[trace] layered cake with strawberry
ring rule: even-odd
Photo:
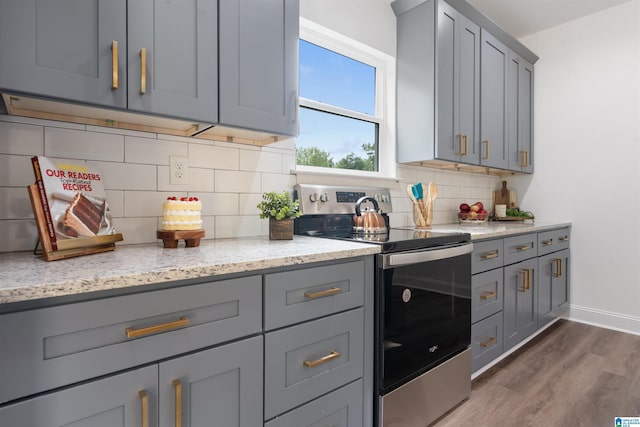
[[[163,204],[163,213],[162,230],[168,231],[181,230],[198,230],[202,228],[202,220],[201,218],[202,204],[197,197],[182,197],[170,196]]]

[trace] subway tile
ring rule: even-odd
[[[261,151],[256,151],[240,150],[240,170],[260,172],[280,173],[282,168],[282,155],[280,154]]]
[[[189,145],[189,166],[212,169],[238,170],[240,165],[240,150],[233,148],[228,148],[215,146],[211,146],[199,144]]]
[[[155,191],[157,187],[157,166],[151,165],[130,164],[105,162],[87,162],[87,167],[92,167],[100,171],[104,179],[104,183],[105,189],[112,190],[140,190]]]
[[[157,138],[161,140],[165,140],[178,142],[182,142],[192,144],[198,143],[206,145],[213,145],[213,142],[202,139],[200,139],[193,137],[186,137],[174,135],[158,133]]]
[[[34,183],[35,181],[35,177],[31,161],[31,156],[0,155],[0,186],[13,187],[25,187]]]
[[[226,238],[241,237],[256,236],[262,234],[261,220],[256,216],[217,216],[215,224],[215,234],[216,238]]]
[[[157,135],[155,133],[149,132],[130,130],[126,129],[114,128],[103,126],[86,125],[86,132],[94,132],[111,134],[137,137],[146,138],[156,138]]]
[[[105,192],[109,208],[112,217],[120,217],[124,216],[124,191],[120,190],[105,190]]]
[[[234,149],[245,150],[258,151],[263,148],[260,146],[231,142],[227,142],[222,136],[219,140],[211,141],[214,145],[218,147],[222,147]]]
[[[44,144],[43,140],[44,128],[40,126],[8,122],[0,122],[0,153],[4,154],[25,155],[42,155],[44,152]]]
[[[179,185],[170,183],[170,171],[169,166],[158,166],[157,176],[158,188],[159,191],[174,192],[185,192],[189,191],[202,192],[214,192],[214,171],[210,169],[195,168],[190,166],[188,169],[188,184],[181,184]]]
[[[45,127],[45,155],[51,157],[62,157],[72,159],[77,159],[103,161],[120,162],[124,161],[124,136],[118,135]]]
[[[215,192],[220,193],[257,193],[261,192],[261,174],[258,173],[238,171],[216,170],[215,173]]]
[[[163,194],[165,193],[145,191],[124,191],[124,217],[148,217],[153,216],[157,217],[162,215],[162,206],[167,197]]]
[[[194,196],[199,198],[202,202],[202,215],[237,215],[239,211],[238,210],[239,203],[238,201],[239,195],[234,193],[204,193],[198,192],[194,193],[190,192],[188,196]]]
[[[257,206],[262,200],[262,194],[239,194],[239,215],[259,215],[260,212]]]
[[[170,156],[188,156],[188,145],[182,142],[144,138],[125,136],[125,162],[130,163],[170,165]]]
[[[0,187],[0,220],[9,219],[26,219],[34,217],[32,208],[26,187]]]
[[[66,129],[81,130],[85,130],[86,126],[83,124],[51,120],[38,119],[34,118],[17,116],[5,115],[0,114],[0,121],[4,121],[8,122],[28,124],[42,126],[47,126]]]
[[[280,172],[284,174],[290,174],[292,170],[293,171],[295,170],[296,166],[296,159],[295,155],[291,155],[283,154],[282,157],[282,168]]]
[[[278,174],[262,173],[262,192],[277,191],[275,192],[288,191],[292,191],[294,186],[296,182],[295,175],[286,175]]]
[[[123,234],[123,241],[117,244],[132,244],[153,243],[158,242],[157,235],[157,217],[133,217],[131,218],[113,218],[114,224],[118,232]]]
[[[0,252],[29,251],[33,250],[36,241],[38,237],[37,228],[33,219],[28,220],[0,220],[0,236],[4,236],[0,241]]]

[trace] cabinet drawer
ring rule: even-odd
[[[472,325],[471,332],[472,364],[472,368],[474,372],[502,354],[503,350],[503,312],[499,312],[483,320]]]
[[[9,314],[0,317],[0,342],[9,343],[0,354],[0,366],[11,366],[11,370],[0,370],[0,383],[13,385],[0,388],[0,403],[57,387],[219,343],[260,332],[262,319],[261,307],[262,301],[261,276],[248,277],[167,289]]]
[[[478,273],[503,266],[504,259],[503,244],[503,239],[497,239],[493,240],[477,242],[474,242],[474,249],[472,255],[472,274]]]
[[[472,276],[472,324],[502,310],[504,298],[503,293],[503,269],[499,268]]]
[[[302,406],[264,424],[265,427],[288,427],[292,426],[301,427],[316,427],[321,426],[344,427],[363,427],[363,384],[362,379],[352,383]]]
[[[508,265],[527,259],[532,258],[537,256],[537,241],[538,243],[537,233],[532,233],[521,235],[510,237],[504,239],[504,265]]]
[[[363,308],[354,310],[265,334],[265,419],[270,419],[363,376],[363,322]]]
[[[265,330],[271,330],[284,326],[328,315],[363,305],[364,293],[364,261],[359,261],[340,264],[265,275]]]
[[[559,250],[568,249],[570,245],[570,232],[568,227],[560,229],[542,232],[538,233],[538,255],[545,255]]]

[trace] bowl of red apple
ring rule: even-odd
[[[489,217],[489,213],[485,210],[482,202],[476,202],[472,204],[464,203],[459,205],[458,219],[460,223],[466,223],[475,224],[486,223]]]

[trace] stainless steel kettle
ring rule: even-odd
[[[353,217],[353,230],[358,233],[375,234],[387,233],[387,228],[385,220],[379,209],[379,205],[375,199],[371,197],[366,196],[360,198],[356,203],[355,210],[355,214]],[[373,203],[373,210],[368,207],[361,209],[361,204],[367,201]]]

